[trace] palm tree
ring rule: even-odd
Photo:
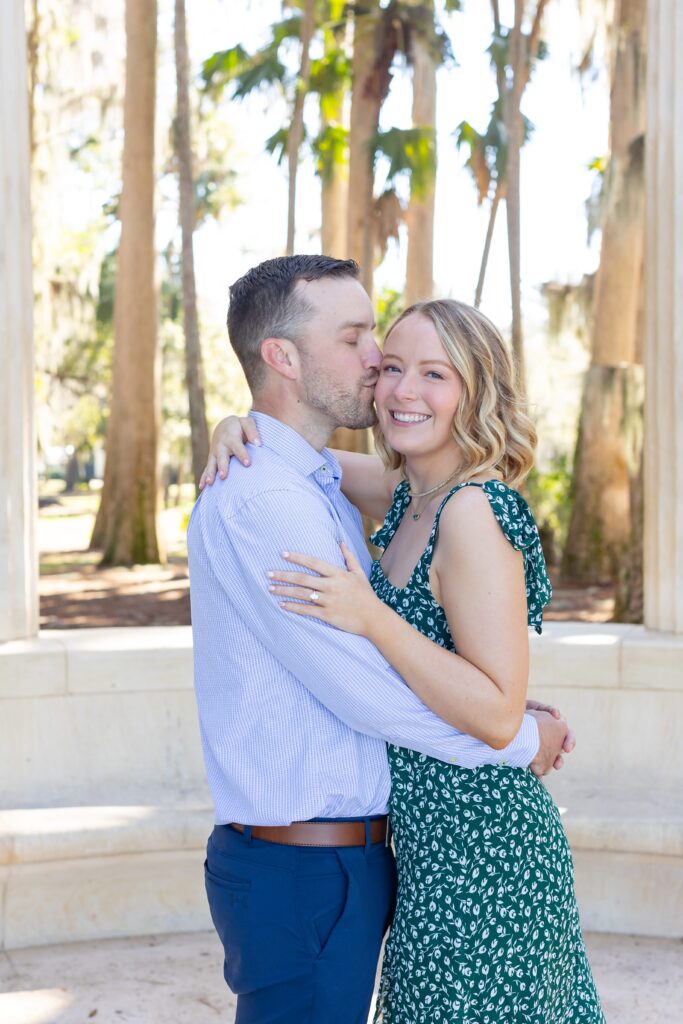
[[[186,379],[188,394],[191,432],[192,470],[196,488],[199,483],[209,448],[209,440],[205,404],[202,359],[199,332],[194,264],[193,237],[196,221],[188,78],[188,54],[185,0],[175,0],[175,51],[177,94],[177,112],[175,128],[175,145],[179,183],[179,206],[182,241],[182,285],[186,364]]]
[[[296,219],[296,184],[300,150],[304,137],[304,105],[309,86],[311,65],[310,45],[315,30],[314,13],[314,0],[304,0],[300,29],[301,51],[300,67],[296,82],[292,115],[287,140],[288,176],[288,211],[286,255],[293,255]]]
[[[162,558],[156,530],[158,491],[157,442],[159,407],[156,291],[154,277],[154,154],[157,18],[156,0],[126,0],[126,72],[124,114],[123,180],[120,204],[121,232],[115,302],[115,341],[111,408],[107,436],[107,458],[102,496],[91,543],[103,550],[102,563],[112,565],[157,562]]]
[[[527,35],[523,30],[523,23],[526,15],[525,0],[515,0],[513,27],[505,33],[500,22],[499,0],[491,0],[494,25],[494,43],[492,50],[507,141],[505,164],[505,187],[512,314],[512,348],[515,361],[517,387],[522,391],[526,391],[521,306],[521,214],[520,191],[520,157],[525,135],[521,106],[522,98],[541,44],[541,30],[543,17],[548,0],[534,0],[531,28]]]
[[[408,230],[405,300],[408,305],[422,299],[431,298],[433,291],[433,263],[436,163],[436,81],[437,59],[434,49],[424,37],[417,36],[414,40],[412,50],[412,67],[413,89],[412,117],[413,127],[421,129],[431,142],[431,158],[422,188],[415,177],[411,176],[410,199],[405,218]],[[432,0],[425,6],[434,22],[434,4]]]
[[[345,256],[347,251],[348,155],[348,131],[345,121],[345,102],[350,80],[350,65],[344,44],[347,22],[344,16],[345,0],[330,0],[323,28],[324,53],[322,58],[314,62],[311,73],[310,89],[319,95],[320,131],[312,143],[316,159],[316,169],[321,181],[321,250],[325,255]]]
[[[617,0],[612,28],[613,48],[610,113],[610,155],[604,181],[601,259],[596,278],[591,363],[586,375],[575,458],[573,482],[573,506],[562,568],[566,574],[587,583],[615,578],[623,562],[636,590],[641,541],[638,528],[640,452],[642,425],[642,344],[644,252],[644,190],[643,167],[646,108],[646,0]],[[623,593],[620,603],[626,608],[632,601]]]
[[[277,89],[284,97],[291,110],[289,123],[266,141],[266,148],[281,159],[286,153],[288,166],[288,211],[286,251],[291,254],[294,246],[295,226],[296,185],[300,150],[305,137],[304,112],[305,99],[309,91],[311,64],[310,45],[317,27],[314,0],[302,0],[285,5],[291,12],[282,20],[272,25],[270,39],[262,48],[250,54],[239,44],[229,49],[216,52],[204,62],[202,72],[205,90],[219,99],[226,87],[231,86],[232,98],[242,100],[251,93],[264,87]],[[294,39],[299,39],[301,46],[300,64],[296,76],[290,75],[283,60],[282,49]]]

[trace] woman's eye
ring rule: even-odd
[[[386,373],[389,373],[393,371],[397,371],[398,373],[398,367],[387,364],[382,367],[382,371]]]
[[[445,379],[444,378],[441,374],[436,371],[429,371],[427,375],[434,378],[441,380]]]

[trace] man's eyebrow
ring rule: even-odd
[[[366,321],[348,321],[342,323],[337,330],[341,331],[352,328],[355,329],[365,329],[374,330],[376,326],[375,320],[370,324]]]

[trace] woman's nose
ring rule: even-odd
[[[413,378],[410,374],[404,372],[396,382],[394,389],[394,393],[397,398],[408,400],[413,400],[416,396]]]

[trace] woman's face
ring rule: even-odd
[[[451,430],[454,417],[463,388],[462,379],[445,352],[432,321],[416,312],[400,322],[390,333],[385,344],[379,379],[375,389],[375,401],[380,426],[388,443],[395,451],[407,456],[439,453],[455,446]]]

